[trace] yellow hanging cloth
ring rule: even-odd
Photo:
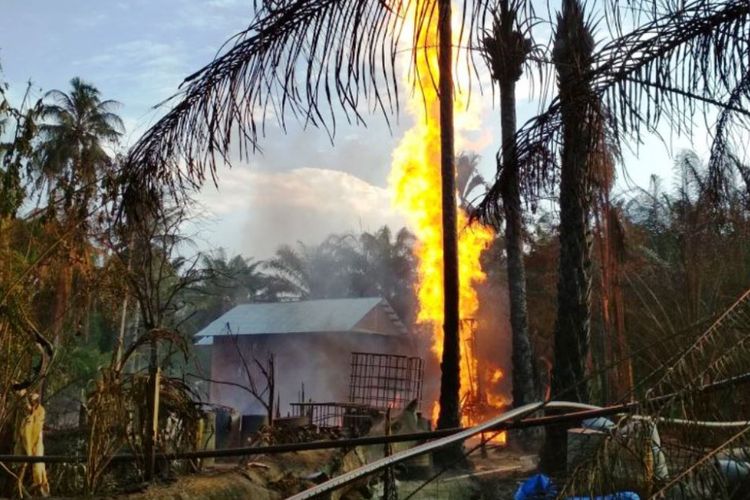
[[[16,427],[15,454],[19,455],[44,456],[43,429],[46,413],[44,408],[40,403],[38,394],[33,393],[29,397],[29,402],[26,406],[26,414]],[[46,497],[50,495],[50,490],[46,472],[46,467],[44,463],[33,463],[32,468],[32,487],[31,492],[36,495]],[[19,482],[18,486],[19,494],[22,494],[22,484],[28,464],[24,464],[18,474]]]

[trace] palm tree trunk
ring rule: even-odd
[[[580,402],[588,402],[589,389],[585,374],[589,346],[590,326],[590,243],[588,225],[588,212],[581,178],[587,163],[585,134],[579,124],[564,118],[564,142],[562,160],[560,203],[560,227],[559,231],[560,255],[558,278],[558,307],[554,335],[554,359],[552,372],[551,391],[552,399]],[[542,470],[553,473],[566,465],[566,425],[547,427],[545,445],[542,457]]]
[[[460,351],[459,328],[459,288],[455,174],[453,112],[452,45],[451,14],[451,0],[438,0],[439,72],[441,151],[442,206],[444,294],[444,335],[441,371],[440,408],[438,420],[438,428],[458,427],[460,423]]]
[[[505,241],[507,257],[508,288],[509,292],[512,338],[512,394],[514,407],[525,405],[538,399],[534,381],[534,358],[528,330],[525,266],[523,258],[523,227],[521,207],[519,170],[516,155],[516,144],[515,140],[516,124],[515,80],[509,78],[500,83],[500,92],[503,176],[505,177],[501,194],[505,216]]]
[[[66,260],[56,262],[60,266],[55,284],[55,295],[53,307],[52,327],[53,337],[53,345],[58,348],[61,343],[68,309],[72,284],[72,274],[70,266],[70,256],[68,255]]]
[[[576,144],[569,147],[564,146],[561,179],[560,208],[560,256],[558,280],[558,309],[555,330],[555,360],[553,368],[552,391],[555,397],[571,401],[584,402],[588,400],[588,386],[584,379],[585,363],[588,352],[590,323],[590,290],[591,286],[590,263],[590,232],[588,226],[588,212],[579,172],[587,163],[585,151],[581,144]],[[584,144],[585,140],[578,139],[572,132],[569,139]],[[570,164],[569,168],[564,167],[566,163]]]
[[[563,136],[560,181],[560,226],[559,231],[560,253],[557,294],[558,309],[554,333],[554,358],[551,386],[553,398],[578,402],[588,402],[589,388],[585,375],[590,333],[590,299],[591,281],[590,264],[591,236],[589,228],[591,160],[594,134],[599,130],[594,111],[597,103],[590,89],[589,73],[593,40],[578,0],[565,0],[558,21],[553,58],[557,72]],[[566,427],[552,426],[547,429],[542,465],[548,471],[554,471],[565,464],[565,447]]]

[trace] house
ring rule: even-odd
[[[291,410],[290,403],[299,402],[303,392],[305,401],[346,401],[349,394],[350,362],[352,352],[413,355],[415,351],[415,343],[404,325],[385,299],[375,297],[311,300],[294,302],[260,303],[238,305],[218,318],[196,334],[197,344],[209,350],[211,363],[210,374],[209,402],[231,407],[246,415],[264,413],[263,406],[244,390],[232,384],[247,385],[246,364],[250,369],[260,392],[265,386],[265,379],[257,366],[266,363],[270,352],[274,357],[276,395],[280,401],[280,414],[285,415]]]

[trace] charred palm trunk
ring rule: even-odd
[[[455,163],[454,154],[452,56],[451,0],[438,0],[439,78],[441,149],[442,211],[444,274],[444,339],[441,369],[440,410],[438,421],[438,428],[458,427],[460,423],[460,354],[459,331],[459,288],[456,203]]]
[[[553,398],[586,403],[589,397],[588,384],[585,378],[586,361],[589,348],[591,275],[590,270],[590,251],[591,243],[589,226],[591,162],[598,122],[595,118],[597,107],[588,79],[594,43],[578,0],[564,0],[561,14],[558,19],[553,58],[557,73],[563,130],[563,141],[561,159],[560,210],[560,255],[558,281],[558,307],[554,335],[554,360],[551,385]],[[548,429],[544,463],[548,469],[564,464],[565,428]]]
[[[518,407],[536,400],[538,396],[534,381],[534,357],[528,331],[525,267],[523,257],[523,227],[520,188],[520,174],[516,151],[516,83],[522,75],[525,62],[530,50],[530,42],[515,27],[518,13],[507,0],[500,3],[500,11],[495,16],[492,35],[484,40],[484,46],[493,77],[499,85],[502,141],[502,156],[498,158],[498,170],[500,174],[501,195],[505,219],[505,238],[512,335],[512,386],[513,406]]]
[[[537,399],[537,395],[534,382],[534,358],[528,330],[525,269],[523,251],[523,227],[521,207],[519,170],[516,155],[515,133],[516,129],[515,80],[506,80],[500,84],[501,114],[501,122],[503,142],[503,173],[505,180],[501,194],[505,216],[505,240],[507,260],[508,289],[509,293],[512,336],[512,375],[513,379],[512,392],[514,407],[525,405]]]

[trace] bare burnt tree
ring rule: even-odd
[[[266,413],[268,425],[272,426],[279,411],[279,395],[276,389],[275,353],[271,352],[264,353],[264,359],[259,358],[253,350],[251,346],[249,351],[243,349],[240,337],[236,332],[232,332],[227,323],[227,330],[232,343],[242,371],[243,381],[212,379],[203,367],[199,365],[196,372],[186,374],[191,378],[213,384],[224,385],[240,389],[261,405]]]
[[[194,374],[195,377],[212,383],[236,387],[244,391],[262,406],[266,412],[268,425],[272,426],[277,412],[277,394],[275,386],[275,356],[273,352],[265,353],[264,360],[259,359],[253,351],[245,352],[241,343],[239,335],[229,330],[229,334],[238,357],[244,378],[244,383],[239,383],[235,381],[217,380]]]
[[[155,472],[155,454],[158,443],[159,399],[171,393],[173,398],[184,402],[181,416],[189,426],[196,417],[191,407],[193,397],[184,393],[188,387],[162,375],[163,366],[175,351],[160,352],[160,343],[177,347],[177,352],[187,356],[188,352],[186,340],[180,335],[179,328],[182,320],[178,313],[181,307],[180,297],[184,291],[204,279],[204,271],[198,267],[199,257],[188,259],[179,255],[179,249],[187,243],[179,231],[187,216],[187,205],[184,199],[177,203],[169,203],[170,198],[166,192],[156,190],[151,192],[149,198],[140,204],[129,204],[119,194],[129,188],[133,178],[125,173],[115,180],[115,205],[113,210],[120,216],[114,219],[107,243],[127,284],[126,291],[138,306],[140,328],[133,343],[128,346],[118,346],[114,353],[111,370],[112,380],[107,380],[99,393],[106,392],[108,383],[113,386],[128,383],[124,374],[128,360],[143,347],[148,347],[148,376],[145,387],[130,392],[131,397],[143,399],[135,402],[146,415],[141,437],[144,450],[145,477],[150,480]]]
[[[28,85],[19,108],[6,99],[7,85],[0,81],[0,439],[2,452],[11,452],[13,425],[14,414],[19,408],[18,391],[37,388],[46,376],[55,352],[53,346],[33,319],[32,310],[32,294],[28,292],[33,280],[32,270],[39,267],[44,259],[32,260],[13,246],[11,241],[14,229],[19,221],[18,211],[27,198],[23,183],[23,174],[28,168],[34,152],[34,141],[42,108],[42,101],[32,102]]]

